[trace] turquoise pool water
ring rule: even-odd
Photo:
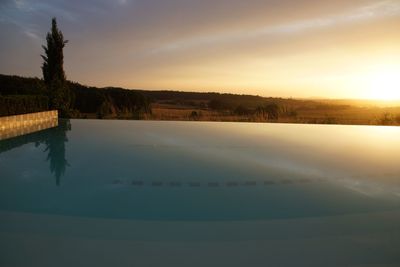
[[[373,264],[400,266],[400,128],[386,127],[192,122],[176,122],[64,120],[55,128],[0,142],[0,266],[108,266],[117,262],[122,266],[286,266],[366,266]]]

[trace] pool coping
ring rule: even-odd
[[[58,126],[58,111],[56,110],[47,111],[17,115],[0,117],[0,141],[3,140],[35,132],[54,127]]]

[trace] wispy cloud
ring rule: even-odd
[[[293,22],[287,24],[275,25],[270,25],[249,30],[241,30],[214,35],[207,35],[190,38],[166,44],[151,50],[150,53],[155,54],[165,52],[170,52],[174,50],[186,49],[198,46],[207,46],[218,45],[222,43],[230,43],[243,40],[269,36],[280,35],[298,34],[314,30],[349,24],[359,22],[386,17],[396,16],[400,16],[400,1],[389,0],[387,1],[383,1],[357,8],[345,13],[332,15],[319,18],[315,18]]]
[[[27,5],[25,1],[19,0],[14,0],[13,2],[13,6],[9,5],[5,7],[5,11],[0,17],[0,22],[1,22],[13,25],[24,35],[35,41],[40,42],[40,38],[38,33],[38,29],[37,25],[28,23],[27,24],[25,20],[19,18],[14,9],[17,8],[18,10],[29,11],[32,9]]]
[[[71,12],[70,11],[54,5],[47,3],[35,3],[29,2],[31,3],[25,3],[24,6],[25,11],[44,15],[49,16],[54,16],[61,17],[65,19],[70,21],[74,21],[77,19],[75,15]]]
[[[37,42],[42,42],[42,39],[37,32],[38,31],[36,31],[32,29],[25,29],[24,33],[26,33],[24,34],[33,40]]]
[[[0,22],[8,24],[13,25],[18,28],[20,33],[21,33],[30,39],[38,43],[42,42],[42,37],[43,31],[40,26],[40,20],[37,20],[37,18],[42,18],[47,20],[54,16],[60,17],[67,20],[72,21],[76,20],[76,16],[75,16],[69,11],[58,6],[43,2],[35,2],[28,0],[13,0],[8,2],[4,5],[0,14]]]
[[[27,6],[26,2],[22,0],[14,0],[15,7],[19,9],[25,9]]]
[[[124,5],[128,3],[128,0],[118,0],[118,2],[120,5]]]

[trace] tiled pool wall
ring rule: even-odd
[[[58,110],[53,110],[51,111],[39,112],[20,115],[8,116],[4,117],[0,117],[0,140],[2,140],[14,137],[31,133],[49,128],[56,127],[58,124]]]

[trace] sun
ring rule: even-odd
[[[400,66],[382,66],[369,72],[364,79],[364,82],[367,89],[367,98],[378,100],[400,100]]]

